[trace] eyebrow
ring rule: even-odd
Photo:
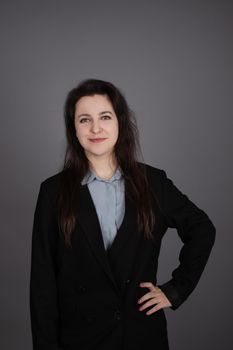
[[[89,117],[92,115],[85,113],[83,114],[78,115],[78,119],[79,118],[84,116]],[[98,114],[101,115],[108,113],[112,115],[112,112],[110,111],[103,111]]]
[[[77,116],[79,117],[78,118],[85,116],[89,117],[91,115],[87,114],[81,114]]]
[[[111,111],[104,111],[99,114],[101,115],[107,113],[113,114],[112,113]]]

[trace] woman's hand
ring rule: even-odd
[[[150,310],[146,312],[147,316],[159,310],[160,309],[172,306],[172,305],[160,288],[159,288],[155,286],[150,282],[142,282],[141,284],[140,282],[140,287],[147,287],[150,291],[144,295],[138,300],[138,304],[143,304],[141,303],[145,302],[144,304],[140,306],[139,311],[141,311],[153,305],[156,305],[150,309]]]

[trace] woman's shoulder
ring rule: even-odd
[[[61,179],[64,174],[64,170],[62,170],[46,178],[41,182],[40,187],[41,191],[45,191],[50,195],[58,194],[57,193],[59,189]]]
[[[42,179],[41,185],[43,185],[45,187],[53,186],[57,184],[60,180],[62,176],[64,173],[64,171],[60,171],[56,173],[52,175],[51,175],[43,180]]]
[[[150,187],[151,191],[158,196],[161,196],[163,192],[163,190],[167,183],[168,177],[167,179],[167,174],[165,170],[163,168],[154,166],[147,163],[142,163],[144,168],[149,187]]]
[[[159,167],[156,167],[151,165],[147,163],[139,163],[144,167],[147,177],[152,180],[154,179],[156,180],[161,179],[162,176],[163,178],[166,173],[165,170]]]

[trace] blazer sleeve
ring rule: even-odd
[[[31,325],[33,345],[33,350],[63,350],[59,344],[58,339],[59,325],[58,327],[59,317],[57,303],[57,289],[55,271],[55,254],[57,231],[57,225],[52,205],[45,188],[44,182],[40,186],[39,194],[37,200],[34,217],[32,237],[31,262],[30,287],[30,307]]]
[[[203,210],[198,207],[183,193],[175,186],[172,180],[168,178],[165,171],[161,169],[162,173],[162,188],[160,204],[167,221],[168,227],[172,228],[176,228],[179,236],[182,241],[183,245],[180,251],[179,258],[179,265],[172,273],[172,278],[167,282],[159,286],[172,304],[171,309],[175,310],[184,302],[197,285],[208,259],[213,245],[215,241],[216,229],[209,217]]]

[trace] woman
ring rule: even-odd
[[[215,239],[215,227],[205,212],[199,208],[184,194],[179,190],[167,176],[165,171],[138,161],[138,134],[135,120],[121,92],[112,83],[91,79],[82,82],[68,94],[65,106],[65,121],[68,144],[63,169],[41,183],[34,218],[32,244],[30,290],[30,303],[33,344],[35,350],[56,350],[61,349],[72,350],[113,349],[135,350],[149,347],[158,350],[169,349],[164,308],[177,309],[187,298],[196,286],[206,264]],[[161,241],[168,228],[176,228],[183,245],[179,256],[180,264],[172,273],[171,280],[161,285],[157,285],[156,274]]]

